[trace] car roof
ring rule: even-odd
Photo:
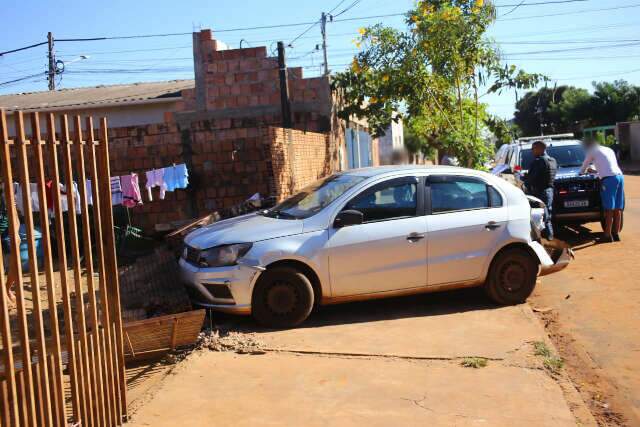
[[[390,165],[388,166],[366,167],[367,168],[353,169],[343,171],[342,174],[346,175],[368,177],[366,178],[385,175],[393,175],[399,172],[404,173],[445,172],[481,173],[479,171],[455,166],[429,165]]]
[[[557,146],[567,146],[580,145],[583,143],[579,140],[547,140],[546,142],[547,148]],[[517,143],[513,146],[518,146],[522,149],[531,149],[534,142],[528,143]]]

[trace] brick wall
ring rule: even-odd
[[[238,204],[257,192],[264,196],[274,195],[280,200],[317,179],[335,170],[335,152],[330,148],[328,135],[324,134],[264,126],[252,126],[250,121],[222,119],[192,122],[186,127],[173,123],[126,128],[115,128],[110,130],[110,158],[112,175],[122,175],[132,172],[138,173],[141,187],[146,183],[145,171],[155,168],[165,167],[175,163],[188,163],[190,175],[189,189],[167,192],[164,200],[160,200],[158,188],[152,189],[153,201],[149,203],[143,190],[143,204],[130,209],[132,224],[151,231],[156,224],[189,219]]]
[[[334,148],[330,143],[329,136],[325,134],[305,132],[294,130],[271,127],[269,131],[272,164],[273,168],[273,178],[275,194],[280,200],[289,196],[320,178],[329,174],[335,169],[335,157]]]

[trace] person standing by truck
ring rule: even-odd
[[[552,217],[554,190],[554,182],[557,171],[557,161],[546,153],[547,144],[543,141],[537,141],[532,144],[532,152],[534,159],[529,167],[528,172],[524,180],[526,193],[535,197],[543,201],[546,205],[545,210],[544,221],[545,227],[543,237],[549,240],[553,240],[554,234],[552,223]]]
[[[601,182],[601,199],[604,212],[604,235],[602,241],[606,243],[616,241],[620,241],[620,234],[622,223],[622,212],[624,208],[625,201],[624,192],[624,179],[622,171],[618,164],[615,152],[609,147],[602,146],[594,139],[590,139],[583,142],[586,153],[585,159],[580,170],[580,174],[584,174],[593,163]]]

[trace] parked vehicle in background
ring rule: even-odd
[[[534,158],[532,152],[532,143],[536,140],[544,140],[547,144],[547,153],[558,162],[558,171],[555,179],[553,215],[553,221],[557,224],[579,224],[597,221],[603,221],[603,213],[600,195],[600,180],[595,174],[579,175],[580,168],[585,158],[585,151],[580,141],[573,138],[571,134],[550,136],[520,139],[517,143],[511,145],[504,161],[500,176],[524,190],[524,180],[529,166]]]
[[[537,276],[562,269],[569,261],[568,251],[555,251],[550,255],[540,243],[538,209],[533,209],[527,197],[517,188],[490,174],[456,167],[389,166],[345,171],[320,180],[271,209],[215,223],[187,235],[180,264],[184,280],[195,304],[226,312],[252,314],[262,324],[278,327],[292,327],[306,319],[314,306],[327,304],[478,286],[482,286],[490,298],[501,304],[516,304],[524,302],[534,289]]]

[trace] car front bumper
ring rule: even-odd
[[[179,262],[182,280],[193,304],[202,307],[210,308],[217,311],[235,314],[242,314],[247,315],[251,313],[251,296],[253,285],[262,268],[240,264],[232,266],[213,268],[199,268],[181,258]]]

